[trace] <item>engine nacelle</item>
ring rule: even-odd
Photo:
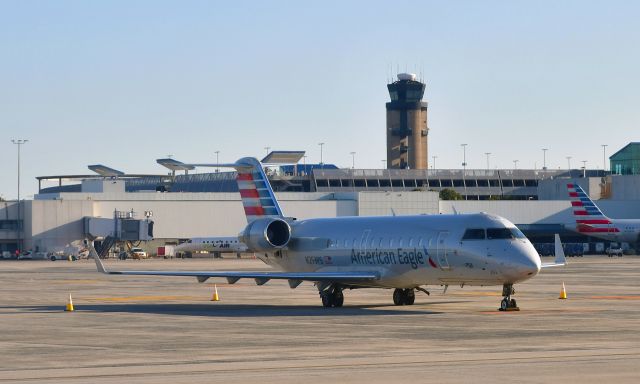
[[[265,218],[253,221],[246,227],[241,237],[242,241],[246,244],[250,251],[259,252],[276,250],[285,247],[289,242],[291,235],[291,229],[288,223],[282,219],[274,218]]]

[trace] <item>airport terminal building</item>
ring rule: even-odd
[[[467,213],[484,211],[505,217],[517,225],[534,241],[551,243],[553,233],[561,233],[565,242],[592,243],[591,248],[604,241],[579,235],[564,228],[574,223],[566,187],[567,183],[578,183],[595,200],[605,214],[613,218],[640,218],[640,175],[613,175],[594,170],[551,171],[533,170],[470,170],[344,169],[318,164],[307,166],[270,168],[268,174],[285,215],[302,219],[317,217]],[[165,243],[172,244],[194,237],[237,235],[247,225],[235,180],[235,172],[219,172],[175,175],[175,170],[167,175],[128,175],[102,166],[95,175],[46,176],[38,178],[41,188],[33,200],[22,201],[18,213],[18,202],[3,202],[0,208],[0,250],[12,252],[22,244],[22,249],[37,252],[70,252],[81,247],[83,238],[100,238],[114,232],[131,240],[155,240],[147,245],[150,251]],[[438,193],[446,188],[460,193],[462,200],[441,200]],[[42,185],[53,181],[57,186]]]

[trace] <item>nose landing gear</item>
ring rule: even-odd
[[[503,298],[500,304],[499,311],[518,311],[520,310],[517,305],[516,300],[511,298],[511,295],[516,294],[512,284],[504,284],[502,294]]]

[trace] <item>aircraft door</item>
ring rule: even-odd
[[[446,243],[446,239],[450,236],[448,231],[442,231],[438,233],[437,239],[436,250],[436,255],[438,263],[441,269],[446,270],[450,269],[448,261],[447,252],[448,254],[448,248]]]

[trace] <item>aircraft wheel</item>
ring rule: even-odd
[[[401,289],[395,289],[393,295],[393,301],[395,305],[400,306],[398,305],[403,305],[404,303],[402,291]]]
[[[500,306],[500,310],[502,311],[506,311],[509,306],[509,302],[508,299],[505,298],[501,301]]]
[[[509,307],[512,308],[517,308],[517,304],[515,299],[511,299],[509,303]]]
[[[404,292],[404,304],[407,305],[413,305],[415,301],[415,293],[413,289],[406,289]]]
[[[320,293],[320,294],[323,306],[327,308],[330,308],[332,305],[332,295],[329,293],[324,291]]]
[[[344,302],[344,296],[342,292],[343,291],[338,291],[333,294],[333,306],[336,307],[342,307]]]

